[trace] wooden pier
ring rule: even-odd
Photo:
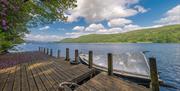
[[[99,74],[93,78],[91,79],[86,83],[77,88],[77,91],[150,91],[150,90],[142,86],[132,83],[127,82],[118,78],[114,76],[110,76],[105,73],[101,73]]]
[[[10,67],[1,68],[0,71],[0,91],[72,91],[68,84],[67,86],[62,84],[63,83],[69,83],[67,82],[74,84],[78,87],[73,90],[75,91],[150,91],[150,89],[144,87],[139,85],[122,80],[112,75],[112,74],[108,75],[107,73],[101,72],[98,74],[96,74],[96,70],[91,66],[89,67],[85,65],[81,64],[70,64],[69,59],[69,49],[66,50],[68,50],[66,58],[60,57],[60,52],[58,49],[58,53],[57,58],[52,56],[52,49],[49,56],[45,49],[39,48],[39,52],[30,52],[18,53],[10,54],[17,58],[9,57],[11,58],[5,57],[1,57],[4,55],[0,55],[0,62],[4,58],[8,60],[19,59],[23,61],[19,63],[15,64]],[[29,58],[25,62],[23,58]],[[18,54],[20,56],[19,57],[15,56]],[[36,55],[40,55],[39,57]],[[76,52],[77,54],[77,49]],[[62,86],[59,85],[61,84]]]

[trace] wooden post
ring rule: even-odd
[[[39,51],[41,52],[41,47],[39,47]]]
[[[113,75],[113,62],[112,53],[108,53],[108,75]]]
[[[89,67],[91,70],[93,63],[93,51],[89,51]]]
[[[152,91],[159,91],[159,85],[158,76],[156,63],[156,59],[154,58],[149,58],[150,64],[150,73],[151,79],[151,83],[150,88],[151,86]]]
[[[78,59],[79,57],[78,54],[79,56],[78,50],[79,49],[75,49],[75,63],[78,63]]]
[[[42,52],[42,47],[40,47],[40,52]]]
[[[38,47],[38,51],[40,52],[40,47]]]
[[[53,49],[50,49],[50,56],[53,56]]]
[[[43,50],[44,54],[46,50],[44,47]]]
[[[48,56],[49,52],[49,48],[48,47],[46,53]]]
[[[45,55],[47,52],[47,48],[45,48]]]
[[[62,51],[58,50],[57,54],[57,58],[60,58],[60,52]]]
[[[69,54],[69,48],[66,48],[66,59],[64,60],[69,61],[70,61]]]

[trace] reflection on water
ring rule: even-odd
[[[160,73],[160,78],[164,80],[165,80],[166,83],[171,84],[177,87],[179,89],[173,89],[162,87],[161,88],[162,91],[176,91],[180,90],[180,44],[86,44],[68,43],[41,43],[35,42],[37,43],[28,43],[16,46],[17,48],[18,49],[22,51],[32,51],[37,50],[39,46],[44,47],[51,48],[54,50],[53,53],[55,56],[57,52],[57,48],[61,50],[61,55],[65,56],[65,48],[70,48],[70,53],[71,57],[74,57],[74,49],[78,49],[81,51],[88,53],[88,50],[93,50],[94,55],[106,55],[110,52],[114,54],[117,54],[129,52],[134,52],[151,51],[145,54],[148,57],[156,57],[157,61],[158,70]],[[122,62],[120,62],[116,64],[125,64]],[[132,59],[131,59],[132,62],[136,61]],[[105,59],[107,58],[105,57],[104,57]],[[106,62],[106,60],[103,61]],[[122,58],[121,60],[123,60]]]
[[[150,73],[149,65],[145,57],[143,56],[145,55],[140,52],[125,52],[127,53],[113,54],[113,69],[123,71],[121,72],[126,72],[134,74],[149,76],[150,75],[149,71]],[[94,64],[105,67],[107,68],[108,62],[104,60],[107,60],[107,56],[106,55],[102,55],[98,54],[100,55],[95,55],[93,56],[93,60]],[[82,53],[81,56],[87,60],[88,60],[88,54],[86,54]]]

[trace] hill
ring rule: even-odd
[[[180,43],[180,25],[169,25],[171,26],[167,26],[156,28],[144,29],[132,31],[124,33],[112,34],[93,34],[81,36],[77,38],[67,38],[60,41],[60,42],[69,43],[114,43],[120,43],[124,42],[131,43],[144,42],[161,43]]]

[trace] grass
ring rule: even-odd
[[[180,43],[180,25],[169,25],[171,26],[167,26],[156,28],[145,29],[133,31],[124,33],[112,34],[93,34],[81,36],[77,38],[67,38],[60,41],[60,42],[69,43],[125,43],[150,43]]]

